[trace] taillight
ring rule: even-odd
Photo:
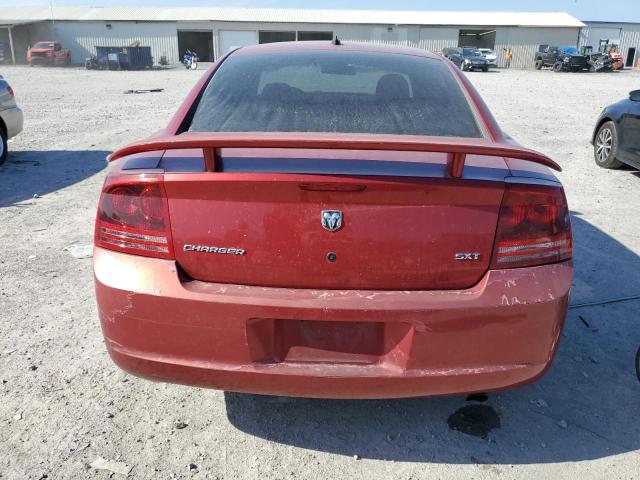
[[[7,86],[7,88],[8,92],[11,97],[15,97],[15,93],[12,87],[11,86]]]
[[[570,214],[562,187],[534,185],[507,184],[501,207],[491,268],[498,269],[543,265],[570,259],[572,255],[572,243]]]
[[[105,183],[98,208],[95,232],[95,245],[108,249],[139,255],[170,259],[174,258],[167,200],[163,184],[163,177],[159,174],[109,176]]]

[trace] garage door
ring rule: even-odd
[[[219,30],[220,48],[220,54],[223,55],[233,49],[245,46],[258,44],[258,36],[257,31]]]

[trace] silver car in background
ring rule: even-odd
[[[23,114],[20,108],[16,104],[14,91],[9,85],[7,81],[0,75],[0,166],[4,163],[8,155],[8,150],[7,141],[22,131],[23,125]]]
[[[490,68],[497,68],[497,56],[493,50],[488,48],[479,48],[478,50],[480,51],[487,61]]]

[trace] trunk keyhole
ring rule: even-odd
[[[332,263],[336,261],[337,257],[336,253],[332,252],[329,252],[326,257],[328,262]]]

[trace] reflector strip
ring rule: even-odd
[[[153,245],[140,244],[123,241],[119,241],[111,238],[105,237],[100,237],[100,241],[107,243],[123,248],[129,248],[150,251],[158,252],[167,253],[169,252],[168,247]]]
[[[101,227],[101,232],[115,237],[135,240],[146,241],[157,243],[167,244],[167,238],[165,237],[155,236],[140,234],[126,232],[114,230],[103,227]]]
[[[535,244],[515,245],[514,246],[500,247],[498,249],[498,254],[507,254],[513,252],[523,251],[530,250],[538,250],[549,249],[553,248],[557,250],[557,247],[561,247],[566,245],[570,242],[565,239],[552,242],[547,242]]]
[[[556,249],[545,252],[533,254],[520,255],[514,256],[509,256],[497,257],[497,263],[515,262],[531,260],[548,258],[549,257],[555,257],[568,252],[568,249]]]

